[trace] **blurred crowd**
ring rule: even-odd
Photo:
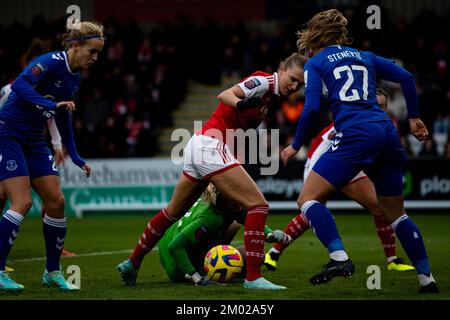
[[[97,63],[91,69],[82,71],[82,85],[77,98],[77,110],[73,116],[76,141],[81,155],[88,158],[127,157],[153,156],[159,152],[157,137],[163,127],[172,125],[172,114],[186,97],[188,79],[205,84],[219,85],[224,77],[242,77],[256,70],[276,71],[279,61],[296,50],[296,32],[308,17],[297,16],[287,20],[260,24],[247,24],[241,21],[217,22],[209,18],[193,23],[184,15],[148,28],[129,20],[119,20],[112,18],[103,21],[106,31],[107,41]],[[430,130],[430,139],[424,143],[418,143],[410,136],[405,103],[400,86],[385,82],[380,84],[389,92],[389,113],[401,134],[402,142],[412,156],[435,156],[450,157],[450,65],[450,14],[440,18],[430,11],[424,10],[408,23],[402,18],[383,15],[381,30],[369,30],[360,26],[365,24],[366,14],[345,8],[344,13],[349,19],[349,30],[356,48],[373,51],[380,55],[393,58],[415,75],[423,119]],[[22,57],[32,39],[37,38],[46,40],[53,49],[60,49],[59,37],[64,30],[65,20],[47,21],[38,15],[29,28],[17,23],[7,27],[0,26],[0,84],[4,85],[14,79],[23,64]],[[289,144],[303,106],[303,98],[301,94],[293,101],[282,101],[278,110],[270,115],[266,126],[280,128],[283,144]]]

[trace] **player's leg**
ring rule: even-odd
[[[72,257],[76,256],[76,254],[68,250],[64,247],[62,250],[61,255],[63,257]],[[41,217],[43,221],[46,215],[47,209],[46,211],[45,204],[43,203],[41,203]]]
[[[354,179],[340,191],[349,198],[357,202],[372,214],[377,233],[382,245],[387,261],[387,266],[388,270],[403,271],[415,270],[412,266],[405,264],[401,258],[397,257],[396,248],[396,239],[395,234],[391,226],[387,221],[382,210],[378,204],[375,188],[371,180],[361,171]]]
[[[6,190],[4,188],[2,182],[0,182],[0,212],[3,212],[4,208],[5,209],[7,198]],[[15,270],[7,266],[5,268],[6,273],[7,272],[12,272]]]
[[[283,231],[291,237],[294,241],[300,237],[308,228],[309,230],[309,224],[306,217],[301,212],[293,218],[286,226]],[[265,254],[264,264],[268,269],[273,271],[276,270],[278,262],[282,253],[290,244],[274,243],[269,251]],[[312,168],[320,157],[326,150],[326,143],[321,143],[317,149],[316,149],[311,158],[308,158],[304,166],[303,181],[306,181],[308,176],[312,169]]]
[[[155,246],[162,237],[167,229],[174,223],[183,216],[195,202],[207,186],[207,182],[201,181],[194,181],[186,177],[183,173],[178,181],[171,199],[167,207],[163,209],[154,217],[149,221],[145,229],[128,260],[126,260],[118,265],[116,268],[119,272],[125,284],[131,286],[135,285],[138,271],[146,254]]]
[[[438,289],[435,281],[432,275],[424,242],[420,230],[411,219],[407,215],[403,206],[403,196],[390,196],[386,194],[378,192],[378,201],[387,218],[395,232],[403,248],[416,269],[421,287],[419,292],[426,293],[437,293]],[[397,178],[401,178],[401,173],[400,171]],[[393,170],[388,170],[391,174]]]
[[[389,138],[389,143],[385,148],[384,152],[377,167],[368,174],[375,186],[379,204],[384,213],[387,220],[391,225],[402,246],[416,269],[421,287],[419,292],[428,293],[435,293],[439,291],[431,272],[425,245],[420,231],[418,228],[405,212],[403,201],[403,181],[402,170],[403,162],[407,159],[406,154],[400,142],[397,130],[391,125],[385,129]]]
[[[10,201],[10,207],[3,215],[0,220],[0,291],[13,292],[19,292],[24,289],[23,285],[14,282],[6,273],[6,260],[13,245],[18,235],[21,223],[22,223],[26,214],[32,206],[31,194],[30,189],[30,184],[28,176],[21,176],[3,180],[3,185]]]
[[[65,211],[65,199],[61,189],[60,181],[55,163],[52,155],[45,140],[41,140],[28,145],[26,156],[27,165],[29,169],[30,173],[31,186],[40,197],[46,209],[46,212],[43,221],[43,232],[46,249],[46,267],[42,279],[42,283],[46,286],[54,287],[62,291],[75,291],[80,289],[66,281],[60,269],[60,259],[66,236],[67,230]]]
[[[49,272],[55,271],[60,269],[60,257],[66,236],[67,230],[65,212],[64,214],[65,204],[65,198],[61,190],[59,177],[55,175],[50,175],[33,179],[31,183],[33,188],[40,197],[46,209],[43,219],[43,230],[46,247],[47,262],[46,263],[46,270]]]
[[[361,170],[357,166],[338,160],[334,159],[333,154],[329,157],[322,156],[313,168],[306,181],[298,200],[298,204],[301,210],[308,220],[310,226],[314,231],[316,235],[322,243],[328,250],[330,257],[330,262],[326,265],[322,271],[311,278],[310,282],[314,284],[326,283],[336,276],[342,276],[347,277],[352,275],[354,271],[354,267],[345,250],[334,219],[327,207],[323,204],[336,190],[341,188],[357,174]]]
[[[63,291],[75,291],[80,289],[78,287],[66,281],[60,269],[60,259],[64,244],[67,232],[67,227],[65,213],[65,199],[61,190],[59,177],[56,175],[48,175],[34,178],[30,184],[40,197],[46,209],[46,212],[43,221],[43,231],[46,249],[46,267],[42,278],[42,282],[45,286],[54,287]]]
[[[8,255],[18,234],[20,226],[26,214],[32,206],[32,200],[31,196],[29,174],[24,155],[19,140],[14,135],[14,131],[4,129],[4,124],[0,124],[0,147],[1,153],[0,180],[3,184],[4,189],[10,202],[10,207],[3,215],[0,220],[0,290],[10,292],[19,292],[23,290],[23,286],[14,282],[5,271],[5,264]]]
[[[286,226],[283,231],[293,239],[293,242],[300,237],[304,232],[310,228],[306,216],[301,212],[291,220]],[[274,243],[272,247],[266,254],[264,260],[264,264],[268,269],[273,271],[276,270],[278,262],[282,253],[290,244],[280,243]]]
[[[210,180],[221,193],[226,197],[234,200],[247,210],[247,213],[244,230],[244,242],[246,253],[246,279],[244,283],[244,288],[255,289],[285,289],[285,287],[276,285],[264,279],[261,273],[261,267],[264,257],[264,245],[265,239],[264,232],[264,228],[269,208],[267,202],[255,183],[244,169],[240,166],[235,166],[227,170],[219,173],[210,177]]]
[[[7,198],[7,194],[2,182],[0,180],[0,212],[3,212],[4,209],[6,204]]]

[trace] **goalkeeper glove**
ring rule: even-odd
[[[255,108],[262,106],[263,103],[261,99],[257,97],[253,97],[245,99],[244,99],[237,102],[236,106],[238,110],[242,111],[243,110]]]
[[[289,245],[293,240],[291,236],[280,230],[274,230],[268,234],[266,238],[266,241],[270,243],[281,243],[287,245]]]
[[[196,286],[205,286],[213,284],[217,284],[217,283],[211,280],[210,280],[208,276],[202,276],[197,272],[195,272],[195,273],[191,275],[187,274],[186,273],[185,278],[189,280]]]

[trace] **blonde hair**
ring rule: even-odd
[[[79,42],[82,46],[87,40],[96,38],[104,40],[104,27],[100,24],[96,22],[84,21],[72,25],[63,36],[62,42],[66,50],[70,48],[74,42]]]
[[[205,190],[202,195],[202,199],[207,203],[212,203],[210,204],[216,205],[217,196],[219,195],[219,192],[214,185],[210,183]]]
[[[347,20],[341,12],[335,9],[332,9],[320,12],[307,22],[304,29],[297,32],[298,39],[297,44],[299,52],[305,52],[306,49],[316,50],[331,45],[344,45],[349,44],[353,41],[349,38],[348,39]]]

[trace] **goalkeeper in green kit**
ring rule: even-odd
[[[213,247],[220,244],[229,244],[239,230],[241,224],[245,222],[245,211],[236,204],[222,196],[211,183],[203,194],[185,215],[176,223],[169,228],[159,243],[159,255],[161,263],[171,281],[178,282],[189,280],[196,285],[206,285],[214,283],[204,275],[203,268],[204,258],[207,252]],[[289,244],[293,239],[281,230],[272,230],[266,226],[264,230],[267,242],[278,242]]]

